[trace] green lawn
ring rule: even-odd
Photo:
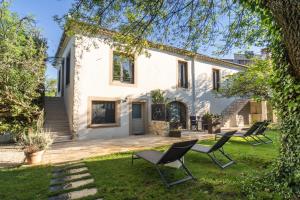
[[[191,181],[175,186],[170,189],[165,188],[154,166],[143,160],[135,160],[134,165],[131,165],[131,152],[123,153],[106,156],[92,158],[85,160],[91,174],[94,178],[100,196],[107,200],[115,200],[120,199],[125,200],[164,199],[180,199],[184,200],[193,199],[246,199],[241,192],[242,182],[245,178],[261,173],[269,167],[271,163],[276,157],[278,153],[278,132],[274,131],[268,131],[268,135],[272,137],[275,143],[271,144],[261,145],[254,147],[239,139],[231,139],[225,147],[225,151],[229,153],[238,163],[224,170],[219,169],[216,165],[213,164],[207,155],[194,152],[189,152],[185,157],[185,163],[190,170],[197,179],[197,181]],[[0,199],[45,199],[47,198],[51,167],[43,167],[21,168],[5,170],[0,170]],[[179,171],[172,168],[164,167],[165,171],[172,177],[178,177],[182,175]],[[201,141],[200,144],[213,144],[215,141]],[[164,150],[168,147],[164,147],[159,150]]]
[[[135,160],[133,167],[131,164],[131,153],[116,154],[108,156],[92,158],[87,160],[87,164],[91,173],[95,179],[97,187],[105,199],[121,199],[125,200],[152,199],[180,199],[184,200],[191,199],[245,199],[241,192],[242,180],[247,176],[257,175],[265,170],[277,156],[278,152],[278,143],[262,145],[254,147],[239,139],[232,139],[226,144],[225,149],[238,163],[224,170],[219,169],[210,159],[207,155],[194,152],[189,152],[185,158],[185,162],[187,166],[193,174],[199,180],[195,181],[190,181],[180,185],[175,186],[170,189],[165,188],[154,166],[143,160]],[[268,131],[268,135],[272,136],[273,140],[277,142],[279,137],[278,132]],[[175,176],[180,176],[177,170],[166,168],[167,172]],[[215,141],[201,141],[200,144],[213,144]]]
[[[51,173],[51,167],[47,166],[40,167],[24,167],[13,169],[0,169],[0,199],[3,200],[34,200],[47,199],[48,191],[48,187],[50,183]]]

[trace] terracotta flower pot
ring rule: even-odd
[[[43,155],[45,151],[46,150],[42,150],[40,151],[31,153],[27,152],[24,152],[26,159],[27,163],[30,164],[37,164],[41,162],[43,157]]]

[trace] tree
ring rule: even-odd
[[[7,1],[1,1],[0,4],[0,83],[0,133],[9,132],[17,135],[26,132],[27,129],[34,126],[41,113],[42,102],[45,65],[45,57],[46,43],[34,26],[33,20],[29,17],[19,18],[16,13],[11,13],[8,9],[9,5]]]
[[[228,97],[232,97],[236,96],[249,98],[253,98],[257,100],[269,100],[271,97],[271,85],[270,78],[272,73],[272,69],[271,65],[270,60],[253,59],[253,62],[248,66],[246,70],[236,73],[227,76],[225,80],[222,84],[219,90],[216,92],[217,96]]]
[[[50,79],[46,79],[45,88],[45,95],[48,96],[54,96],[56,95],[57,85],[57,81],[56,79],[48,78]]]
[[[57,21],[62,22],[69,17],[82,21],[90,23],[92,27],[104,27],[119,31],[112,38],[117,41],[116,45],[126,43],[120,47],[127,51],[142,52],[144,48],[149,47],[148,39],[157,42],[161,42],[196,51],[204,44],[212,45],[217,37],[225,41],[221,52],[225,52],[233,46],[258,45],[267,46],[271,51],[271,56],[274,66],[274,70],[271,76],[272,97],[276,109],[281,120],[281,128],[282,132],[280,154],[272,175],[265,179],[272,185],[272,191],[278,191],[286,198],[296,198],[300,196],[300,152],[299,148],[300,138],[300,50],[300,1],[296,0],[177,0],[173,1],[155,0],[111,0],[107,1],[101,0],[76,0],[72,8],[64,18],[56,17]],[[81,22],[76,26],[72,25],[78,32]],[[97,32],[95,28],[86,29],[90,32]],[[66,29],[71,27],[67,23]],[[256,181],[257,184],[265,181]]]

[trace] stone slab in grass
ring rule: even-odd
[[[58,167],[55,168],[51,171],[54,172],[58,172],[74,168],[78,168],[86,166],[85,165],[85,163],[74,163],[76,164],[71,164]]]
[[[94,182],[94,179],[90,178],[91,179],[87,179],[71,182],[67,183],[62,185],[50,186],[49,190],[52,192],[57,192],[65,190],[76,189],[76,188],[90,184]]]
[[[87,189],[84,189],[76,191],[66,193],[55,196],[49,197],[48,200],[72,200],[79,199],[90,196],[96,195],[97,191],[97,189],[95,188],[91,188]]]
[[[65,176],[79,173],[87,172],[88,170],[88,168],[86,167],[80,167],[82,168],[78,168],[70,169],[58,172],[55,172],[51,175],[53,175],[53,177]]]
[[[92,176],[88,173],[82,173],[84,174],[79,174],[67,176],[60,178],[56,178],[51,180],[50,184],[52,185],[56,184],[60,184],[74,180],[79,179],[85,178],[88,177]]]

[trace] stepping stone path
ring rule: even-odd
[[[59,165],[54,168],[52,172],[52,177],[50,184],[49,190],[51,195],[47,200],[67,200],[80,199],[88,197],[93,197],[94,195],[96,200],[104,200],[100,198],[96,198],[97,188],[93,187],[94,180],[89,173],[85,163],[66,163],[68,164]]]

